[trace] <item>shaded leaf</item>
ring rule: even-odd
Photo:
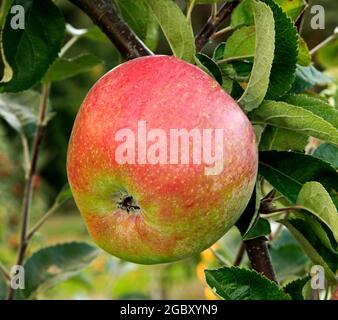
[[[206,55],[202,53],[197,53],[196,56],[196,61],[198,66],[203,70],[213,77],[221,86],[223,81],[221,71],[216,63]]]
[[[95,56],[91,54],[85,54],[69,59],[61,58],[57,59],[52,65],[49,69],[43,80],[45,83],[63,80],[74,76],[80,73],[85,72],[100,64],[101,60]]]
[[[282,281],[291,276],[300,275],[305,274],[306,263],[308,262],[308,258],[294,237],[290,233],[287,229],[283,229],[281,233],[277,239],[272,242],[269,251],[275,272],[278,280]]]
[[[297,65],[296,74],[296,78],[292,88],[292,92],[296,92],[297,93],[302,92],[316,85],[324,86],[332,82],[333,80],[318,70],[312,65],[304,67],[304,66]]]
[[[70,243],[60,244],[44,248],[34,253],[27,261],[24,265],[25,271],[25,288],[23,291],[25,298],[31,298],[40,292],[58,284],[77,274],[97,257],[100,251],[96,248],[85,243],[77,242]]]
[[[269,221],[263,218],[258,218],[256,222],[253,226],[253,227],[249,229],[247,233],[244,235],[243,240],[249,240],[254,239],[259,237],[268,236],[271,232],[270,224]]]
[[[5,279],[2,273],[0,273],[0,300],[4,300],[6,299],[7,287],[5,280]]]
[[[18,92],[29,88],[41,80],[51,64],[56,58],[62,42],[64,34],[64,21],[61,12],[51,0],[15,0],[12,5],[20,5],[24,7],[25,15],[25,29],[13,29],[10,24],[12,16],[8,14],[2,37],[3,51],[7,61],[13,70],[13,76],[9,82],[0,84],[0,91]]]
[[[226,300],[290,300],[290,296],[284,292],[278,285],[256,272],[251,270],[232,267],[231,268],[225,267],[217,270],[205,270],[206,280],[209,286],[214,289],[219,296]]]
[[[338,265],[338,255],[329,250],[321,244],[321,242],[315,234],[308,227],[306,223],[303,222],[306,220],[295,218],[290,218],[287,220],[281,220],[280,222],[284,224],[298,241],[314,264],[320,265],[324,268],[327,281],[330,283],[336,283],[335,273],[337,269]]]
[[[248,82],[249,80],[252,67],[252,63],[247,61],[235,61],[231,63],[223,63],[219,64],[220,70],[221,68],[222,73],[231,79],[240,83],[243,82]]]
[[[239,230],[242,236],[243,237],[252,227],[256,222],[258,218],[258,213],[260,205],[261,196],[260,189],[260,184],[257,182],[255,187],[248,204],[242,215],[236,223],[236,226]]]
[[[281,128],[270,126],[266,126],[266,127],[262,135],[259,147],[260,151],[267,151],[271,150],[284,151],[291,150],[304,152],[305,148],[308,143],[308,136],[298,134],[297,132]]]
[[[22,133],[24,132],[24,128],[31,125],[35,126],[37,122],[38,116],[38,108],[40,99],[40,95],[36,92],[31,90],[18,94],[11,93],[7,93],[0,95],[0,117],[4,119],[12,128],[18,132]]]
[[[259,173],[265,177],[270,184],[274,187],[290,201],[294,204],[296,204],[298,195],[302,187],[306,182],[315,181],[320,182],[330,194],[336,206],[338,205],[337,188],[338,174],[334,168],[327,163],[313,156],[293,152],[277,151],[262,151],[259,156]]]
[[[284,291],[290,295],[293,301],[294,300],[304,300],[304,298],[302,292],[304,287],[307,282],[311,279],[310,276],[305,276],[307,277],[300,278],[289,283],[285,286],[283,287]]]
[[[213,53],[213,60],[216,61],[222,59],[224,55],[224,52],[226,44],[227,43],[223,42],[219,44],[215,49]]]
[[[330,163],[333,167],[337,169],[338,167],[338,148],[336,145],[329,143],[323,143],[316,149],[313,155],[325,161]]]

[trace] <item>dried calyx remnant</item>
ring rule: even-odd
[[[130,195],[128,194],[122,193],[117,202],[117,208],[118,208],[128,212],[126,213],[134,212],[140,210],[140,208],[137,204],[136,200]]]

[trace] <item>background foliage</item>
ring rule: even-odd
[[[158,54],[171,54],[197,65],[214,77],[239,103],[254,125],[259,141],[260,156],[259,177],[256,190],[243,218],[212,248],[193,258],[172,264],[155,266],[141,266],[121,261],[101,252],[92,244],[67,188],[62,189],[67,183],[65,167],[68,140],[74,119],[84,97],[95,81],[107,71],[123,62],[124,58],[107,37],[84,13],[68,1],[6,0],[2,2],[0,21],[2,46],[0,96],[0,261],[6,270],[14,263],[20,243],[19,232],[21,221],[20,213],[35,132],[46,125],[37,169],[32,181],[33,191],[31,213],[31,227],[40,222],[45,211],[49,219],[32,237],[26,255],[26,289],[15,294],[17,299],[90,299],[174,298],[179,299],[310,299],[313,294],[309,288],[309,270],[313,264],[323,265],[328,285],[320,295],[329,299],[336,285],[335,277],[338,265],[337,163],[338,125],[338,38],[312,53],[309,49],[331,36],[337,24],[335,0],[312,2],[308,5],[323,4],[326,15],[325,30],[311,30],[310,25],[311,14],[309,8],[302,17],[306,2],[302,0],[243,0],[219,28],[221,32],[197,54],[194,37],[209,18],[215,3],[220,7],[224,1],[208,0],[190,2],[166,0],[116,0],[119,11],[128,24],[150,49]],[[241,251],[241,241],[261,238],[266,239],[279,286],[251,269],[246,253],[237,266],[231,267]],[[9,8],[17,3],[25,7],[26,13],[25,29],[15,31],[11,28]],[[40,124],[41,88],[49,89],[46,118]],[[6,281],[0,272],[0,300],[6,297]],[[297,23],[300,17],[304,20],[300,31]],[[273,201],[268,201],[274,188]]]

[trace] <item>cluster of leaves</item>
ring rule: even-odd
[[[231,14],[230,25],[231,35],[213,51],[212,56],[196,52],[195,40],[191,23],[174,0],[116,0],[122,17],[150,49],[155,50],[158,42],[161,29],[174,55],[198,66],[207,72],[237,101],[255,127],[260,152],[259,175],[255,192],[242,218],[237,225],[244,240],[270,235],[270,221],[276,220],[285,226],[298,242],[313,263],[323,266],[329,286],[335,285],[338,262],[337,164],[338,124],[337,110],[324,99],[310,90],[315,86],[325,86],[333,80],[315,68],[306,44],[295,25],[307,6],[304,0],[242,0]],[[27,148],[27,127],[36,126],[38,119],[36,110],[28,107],[26,103],[18,103],[18,92],[26,91],[33,95],[32,88],[68,78],[88,70],[102,62],[91,53],[65,58],[66,50],[82,37],[105,41],[105,37],[97,28],[80,30],[67,25],[58,7],[50,0],[4,0],[2,6],[2,13],[0,17],[2,78],[0,82],[0,116],[22,136],[25,158],[29,159]],[[21,293],[23,298],[32,298],[40,290],[72,276],[97,256],[97,250],[86,244],[71,243],[44,248],[33,254],[26,263],[27,289]],[[223,299],[303,299],[302,291],[309,278],[300,278],[282,288],[254,271],[241,268],[225,267],[220,269],[206,271],[207,282]],[[261,199],[273,188],[278,194],[274,205],[293,208],[288,215],[261,215],[260,208]],[[25,29],[15,29],[11,27],[12,14],[8,11],[15,5],[22,5],[25,10]],[[319,147],[308,150],[309,139],[318,139],[321,143]],[[212,0],[196,0],[188,4],[214,4],[222,1]],[[281,248],[273,247],[271,251],[272,256],[279,250],[288,250],[289,245]],[[56,201],[57,205],[68,198],[66,191]],[[61,47],[66,36],[69,40]],[[260,183],[263,178],[265,182],[265,187]]]
[[[268,182],[270,190],[274,188],[279,195],[277,204],[292,208],[287,216],[280,215],[273,219],[283,224],[300,244],[312,262],[323,267],[329,285],[336,285],[335,275],[338,267],[338,250],[337,175],[336,167],[338,136],[338,112],[336,108],[310,90],[314,86],[325,86],[333,80],[317,70],[314,65],[306,43],[298,32],[295,24],[302,14],[306,7],[305,1],[261,0],[242,0],[232,14],[230,23],[231,35],[215,49],[212,57],[195,52],[194,39],[189,22],[183,19],[181,12],[173,1],[146,1],[156,17],[175,55],[199,66],[211,75],[231,96],[237,100],[255,127],[260,150],[259,181],[263,178]],[[286,299],[302,297],[301,291],[307,281],[297,280],[286,287],[284,291],[275,284],[253,271],[226,267],[218,270],[206,270],[208,284],[224,299]],[[259,217],[259,210],[264,191],[258,188],[244,215],[237,225],[246,240],[268,235],[271,231],[268,220]],[[318,149],[305,152],[310,136],[323,142]]]
[[[32,0],[4,0],[2,4],[0,20],[1,38],[1,52],[0,63],[1,67],[0,96],[0,117],[12,128],[18,133],[22,142],[23,156],[23,166],[26,176],[29,169],[31,156],[30,147],[38,125],[46,126],[54,114],[48,101],[48,113],[43,123],[39,123],[39,110],[41,95],[35,90],[42,86],[49,85],[53,82],[63,80],[89,70],[101,63],[101,60],[94,55],[87,53],[72,57],[64,57],[66,51],[78,40],[82,37],[95,38],[100,41],[107,41],[106,37],[95,28],[88,30],[83,29],[79,30],[65,24],[64,18],[60,10],[52,1]],[[43,289],[44,290],[75,275],[96,258],[100,251],[87,243],[73,242],[46,247],[34,252],[24,264],[25,272],[25,290],[17,290],[15,298],[20,299],[32,299]],[[66,186],[55,199],[54,203],[47,212],[46,217],[71,197],[70,189]],[[24,29],[12,27],[13,18],[18,11],[9,12],[16,4],[24,7]],[[0,273],[0,299],[5,299],[7,295],[6,279]],[[64,39],[68,40],[62,48]],[[45,218],[43,214],[41,221]]]
[[[223,88],[237,100],[255,127],[258,139],[260,152],[259,171],[259,180],[263,178],[277,191],[279,199],[276,204],[291,208],[289,215],[263,215],[283,224],[299,243],[312,262],[323,267],[328,285],[336,286],[336,274],[338,267],[338,251],[337,174],[336,167],[338,136],[338,112],[336,108],[310,90],[314,85],[325,85],[333,80],[317,70],[312,63],[310,54],[305,42],[298,33],[295,22],[306,7],[304,1],[243,0],[231,16],[231,26],[234,30],[225,43],[221,43],[216,49],[212,58],[214,63],[218,68],[217,72],[211,69],[217,82],[221,74]],[[224,268],[217,270],[206,270],[207,283],[224,299],[303,299],[302,290],[308,280],[299,279],[285,287],[283,291],[276,285],[253,271],[236,268]],[[258,216],[263,191],[257,189],[244,215],[237,225],[245,240],[269,235],[271,231],[268,221]],[[305,152],[310,137],[318,139],[323,142],[319,148]],[[287,261],[291,261],[290,257],[285,257]]]

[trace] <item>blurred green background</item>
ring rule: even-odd
[[[208,267],[216,266],[220,263],[209,250],[198,256],[181,262],[158,266],[142,266],[124,262],[103,253],[87,268],[77,276],[39,295],[39,299],[131,299],[136,298],[159,299],[216,299],[211,290],[205,285],[203,270]],[[68,58],[87,52],[95,54],[103,62],[86,72],[66,80],[53,83],[51,94],[51,103],[55,117],[49,124],[44,141],[38,169],[39,174],[35,176],[32,215],[33,222],[46,211],[61,188],[67,181],[65,166],[68,140],[76,114],[84,97],[93,84],[107,71],[123,61],[116,49],[102,34],[98,34],[102,41],[94,41],[88,37],[83,37],[67,54]],[[21,142],[16,133],[0,120],[0,258],[9,265],[14,261],[18,243],[18,233],[20,217],[20,211],[24,180],[21,155]],[[74,203],[68,202],[52,217],[33,240],[29,250],[56,243],[77,240],[91,241]],[[291,273],[304,274],[304,263],[307,259],[293,239],[285,233],[270,251],[278,268],[277,273],[280,280],[287,280]],[[302,34],[310,49],[330,35],[337,24],[337,0],[311,0],[309,5],[322,4],[326,11],[326,30],[312,30],[309,23],[311,15],[308,11],[303,27]],[[55,1],[63,11],[66,21],[76,28],[92,28],[93,24],[85,14],[65,0]],[[338,41],[336,41],[318,55],[317,66],[338,79],[337,65],[338,49]],[[238,231],[234,228],[214,246],[227,259],[233,261],[239,248],[240,238]],[[193,24],[196,32],[208,18],[211,6],[201,5],[196,7],[193,13]],[[149,43],[157,53],[170,54],[169,49],[160,31],[156,31]],[[208,46],[206,52],[211,51],[214,46]],[[158,35],[158,42],[154,47],[154,40]],[[290,257],[290,251],[295,255]],[[225,41],[224,37],[218,41]]]

